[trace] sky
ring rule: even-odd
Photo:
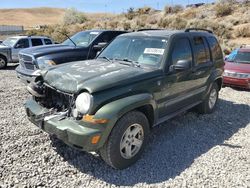
[[[173,0],[0,0],[0,8],[22,8],[45,7],[68,8],[75,8],[80,11],[87,12],[105,12],[116,13],[125,12],[128,8],[132,7],[136,8],[145,6],[149,6],[158,9],[163,9],[164,6],[168,4],[170,5],[173,4],[182,4],[184,7],[186,4],[197,3],[202,3],[200,2],[209,3],[214,1],[212,0],[177,0],[179,1]]]

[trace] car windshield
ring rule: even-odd
[[[250,64],[250,52],[238,52],[235,58],[235,61],[239,63],[246,63]]]
[[[86,47],[101,33],[97,32],[86,31],[84,32],[80,32],[76,34],[69,38],[72,40],[70,40],[68,39],[61,44],[72,46],[76,46],[71,42],[73,41],[77,46],[81,46]]]
[[[17,38],[8,38],[1,43],[6,46],[13,47],[16,43],[18,40]]]
[[[131,61],[139,64],[140,65],[155,67],[159,67],[164,54],[167,43],[167,40],[164,38],[154,37],[120,37],[116,39],[106,48],[104,50],[98,57],[99,58],[107,58],[111,60]]]

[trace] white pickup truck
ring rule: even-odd
[[[47,45],[54,44],[54,43],[51,38],[40,36],[17,36],[15,37],[10,37],[5,40],[1,43],[0,44],[0,69],[5,68],[9,62],[14,62],[14,63],[19,61],[18,58],[18,54],[20,50],[27,48],[43,45]]]

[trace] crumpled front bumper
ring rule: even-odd
[[[44,108],[37,103],[33,100],[28,100],[25,104],[26,112],[28,117],[30,121],[43,130],[48,133],[54,135],[61,140],[67,144],[78,149],[86,151],[94,151],[98,150],[101,146],[97,143],[98,144],[92,144],[91,139],[96,136],[101,136],[102,131],[99,126],[95,127],[94,125],[81,121],[77,121],[67,117],[59,116],[53,116],[53,112],[49,111],[49,109]]]

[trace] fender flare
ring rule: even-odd
[[[138,94],[126,97],[109,103],[105,105],[96,112],[95,117],[97,119],[107,119],[110,121],[103,127],[103,131],[100,142],[98,144],[98,148],[102,147],[108,138],[113,128],[118,120],[125,114],[133,110],[146,105],[150,105],[153,107],[155,114],[157,106],[155,101],[154,100],[152,95],[147,93],[143,93],[145,94]]]

